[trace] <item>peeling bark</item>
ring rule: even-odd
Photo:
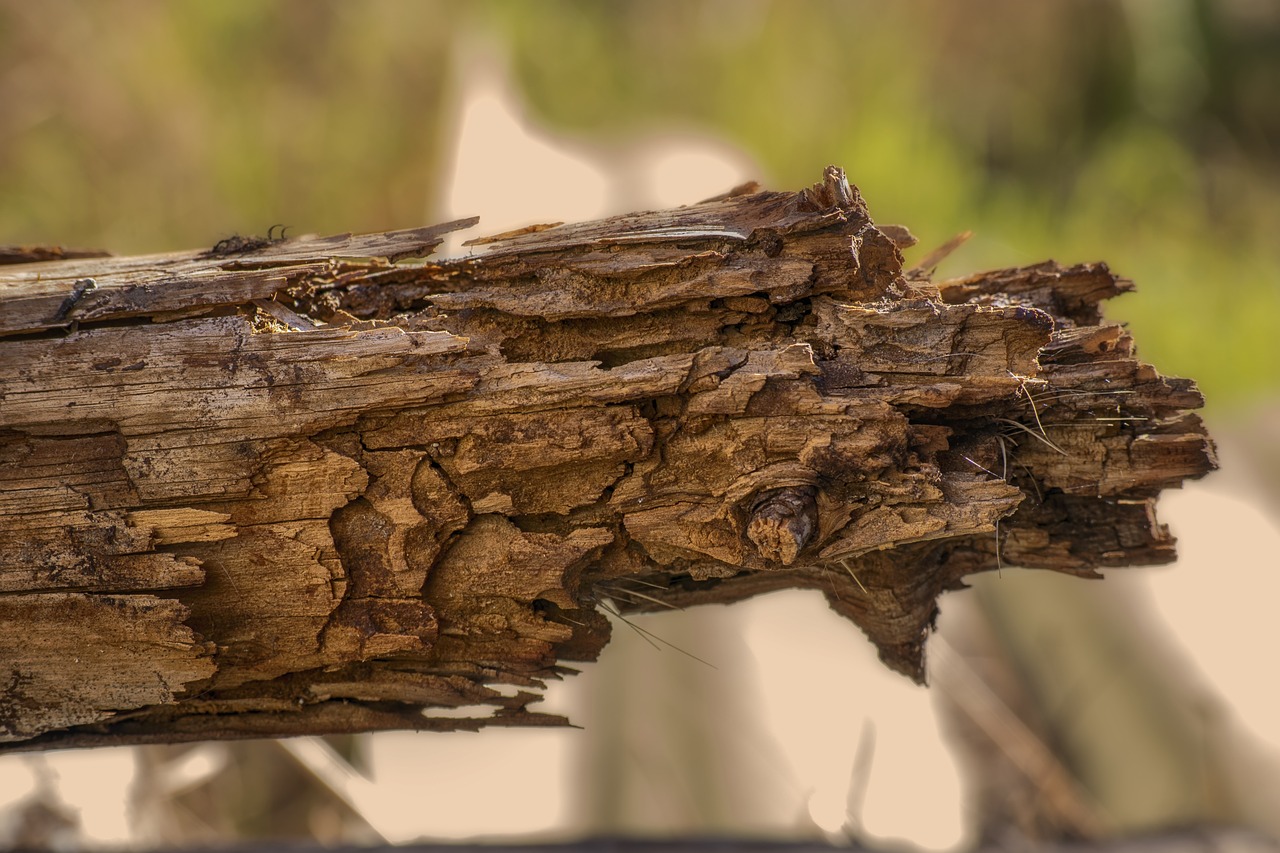
[[[565,722],[527,709],[545,682],[598,655],[610,632],[595,603],[606,596],[625,612],[733,600],[784,587],[818,588],[875,643],[885,664],[919,681],[939,593],[961,587],[964,575],[1013,564],[1092,576],[1100,568],[1172,561],[1174,540],[1153,515],[1157,493],[1214,467],[1213,448],[1193,410],[1203,402],[1191,381],[1165,378],[1135,358],[1129,334],[1102,321],[1098,302],[1131,287],[1101,264],[1064,267],[1051,263],[938,282],[901,266],[906,229],[874,227],[859,193],[832,167],[818,184],[797,194],[740,189],[696,206],[567,226],[537,227],[474,242],[470,257],[425,261],[445,233],[475,222],[357,237],[249,240],[203,252],[132,258],[79,257],[61,250],[16,249],[0,280],[0,749],[237,737]]]

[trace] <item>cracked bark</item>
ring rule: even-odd
[[[1093,577],[1099,568],[1172,561],[1174,540],[1153,516],[1157,493],[1214,467],[1194,385],[1137,362],[1129,334],[1102,321],[1098,303],[1132,287],[1101,264],[1043,264],[940,282],[901,265],[906,229],[874,227],[859,194],[836,168],[798,194],[742,188],[699,205],[575,225],[541,226],[473,242],[470,257],[426,261],[445,234],[475,221],[383,234],[218,244],[217,250],[133,258],[90,257],[48,249],[1,252],[0,320],[0,749],[564,722],[529,709],[544,682],[596,657],[610,635],[599,597],[631,611],[732,601],[782,587],[815,588],[867,634],[888,666],[920,681],[938,594],[961,587],[966,574],[1017,564]]]

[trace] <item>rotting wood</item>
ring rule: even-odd
[[[1032,266],[934,283],[923,269],[902,270],[905,228],[876,229],[859,194],[835,167],[801,193],[741,189],[692,207],[526,230],[474,242],[470,257],[425,261],[444,235],[475,221],[384,234],[262,241],[234,253],[193,252],[137,258],[63,257],[7,267],[0,274],[0,746],[7,750],[174,740],[565,722],[528,709],[544,683],[597,656],[610,634],[596,601],[606,596],[625,612],[731,601],[786,587],[815,588],[868,635],[887,665],[919,681],[937,597],[971,573],[1016,565],[1094,576],[1099,568],[1172,561],[1174,540],[1153,516],[1157,492],[1214,467],[1194,385],[1137,362],[1128,332],[1102,321],[1098,302],[1131,287],[1101,264]]]

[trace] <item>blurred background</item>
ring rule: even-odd
[[[916,257],[967,229],[976,235],[942,265],[940,277],[1032,262],[1105,260],[1140,288],[1107,308],[1110,319],[1130,325],[1145,361],[1200,382],[1224,470],[1162,500],[1161,516],[1182,540],[1178,566],[1113,572],[1103,584],[1010,569],[945,598],[928,691],[881,670],[868,643],[813,596],[793,592],[725,608],[641,618],[637,623],[715,666],[652,647],[622,624],[600,662],[551,690],[546,705],[570,714],[584,730],[434,734],[66,753],[0,759],[0,842],[78,846],[206,843],[261,836],[367,841],[462,837],[564,837],[589,833],[742,833],[900,841],[941,850],[1020,833],[1034,838],[1097,837],[1176,825],[1236,823],[1280,835],[1280,698],[1269,612],[1280,593],[1280,359],[1273,348],[1280,298],[1280,5],[1274,0],[1006,0],[862,2],[855,0],[456,0],[42,0],[0,0],[0,243],[100,247],[121,255],[193,248],[286,222],[294,234],[397,229],[478,213],[481,232],[694,202],[752,178],[773,189],[800,189],[837,163],[861,189],[877,222],[907,224],[921,241]]]

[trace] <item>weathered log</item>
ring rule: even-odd
[[[1171,561],[1174,541],[1153,515],[1157,492],[1214,467],[1212,446],[1193,410],[1203,402],[1191,381],[1165,378],[1136,360],[1128,333],[1101,320],[1098,303],[1132,286],[1100,264],[1034,266],[939,282],[902,266],[905,228],[876,229],[858,192],[832,167],[818,184],[797,194],[740,189],[696,206],[571,225],[536,227],[476,242],[470,257],[425,261],[445,233],[475,222],[357,237],[227,240],[204,252],[132,258],[67,257],[5,267],[0,274],[0,734],[4,749],[565,721],[528,710],[544,682],[597,655],[610,636],[601,601],[625,611],[729,601],[784,587],[814,587],[869,636],[887,665],[919,681],[937,597],[972,573],[1012,564],[1093,576],[1098,568]],[[16,258],[59,258],[27,249]]]

